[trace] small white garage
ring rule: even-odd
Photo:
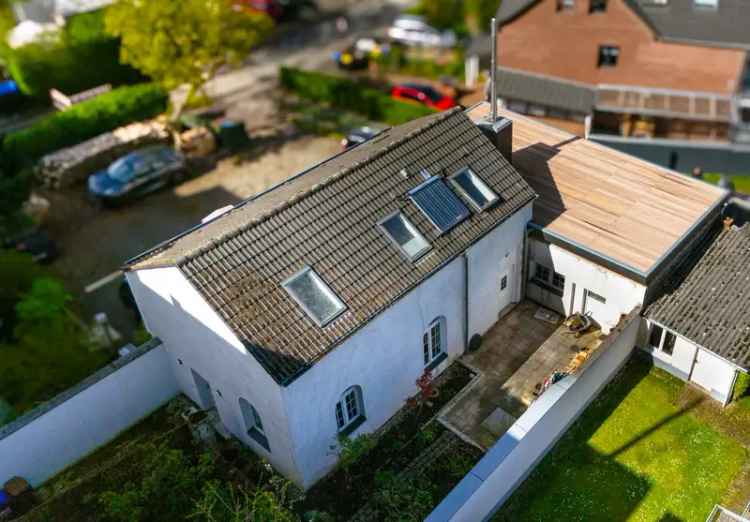
[[[750,254],[750,224],[738,229],[728,222],[704,252],[695,252],[694,258],[675,271],[679,276],[645,311],[647,333],[642,342],[642,348],[652,354],[655,364],[675,375],[704,389],[712,397],[726,405],[731,400],[734,385],[740,372],[746,372],[750,366],[750,274],[747,265]]]

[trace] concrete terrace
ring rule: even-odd
[[[562,317],[553,323],[534,317],[541,306],[525,300],[499,320],[485,335],[481,346],[476,352],[468,353],[462,357],[461,361],[481,375],[478,380],[445,410],[440,419],[475,444],[485,449],[491,447],[524,412],[534,400],[545,379],[556,371],[563,371],[582,349],[598,346],[599,330],[577,338],[562,323]]]

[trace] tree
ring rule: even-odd
[[[112,34],[121,38],[121,61],[131,65],[160,83],[169,91],[185,84],[189,86],[188,99],[192,98],[224,65],[236,65],[242,62],[254,47],[270,33],[273,23],[268,16],[259,12],[234,9],[229,0],[185,0],[178,2],[170,0],[120,0],[107,11],[105,23],[107,30]],[[178,118],[180,110],[176,109],[173,116]]]

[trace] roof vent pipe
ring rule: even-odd
[[[507,160],[512,164],[512,120],[497,116],[497,50],[498,46],[497,31],[497,23],[494,17],[491,22],[491,43],[492,47],[491,52],[492,59],[491,60],[490,99],[489,101],[491,108],[489,117],[478,122],[478,126]]]

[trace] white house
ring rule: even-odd
[[[374,139],[330,159],[249,200],[128,262],[126,274],[149,331],[164,341],[182,390],[205,409],[216,409],[225,427],[303,487],[309,487],[335,465],[338,437],[371,432],[389,420],[417,390],[415,380],[427,369],[438,373],[468,348],[471,339],[487,331],[507,307],[527,297],[562,313],[587,312],[607,331],[636,306],[649,304],[661,295],[666,282],[717,224],[727,192],[506,111],[494,122],[487,121],[488,104],[481,104],[465,112],[455,109],[387,130]]]
[[[182,391],[206,409],[215,407],[225,427],[297,483],[308,488],[335,465],[338,436],[371,432],[389,420],[417,390],[415,380],[427,369],[438,373],[466,349],[469,339],[488,330],[503,309],[521,300],[524,239],[535,193],[495,146],[496,136],[487,128],[491,140],[458,108],[384,131],[379,137],[332,158],[129,262],[126,274],[149,332],[165,341]]]
[[[645,312],[648,334],[643,341],[643,348],[652,354],[655,364],[672,373],[703,388],[715,399],[725,404],[731,399],[733,388],[739,372],[747,372],[750,367],[750,272],[747,267],[750,256],[750,224],[737,229],[728,221],[724,230],[704,249],[699,249],[677,270],[669,288]]]

